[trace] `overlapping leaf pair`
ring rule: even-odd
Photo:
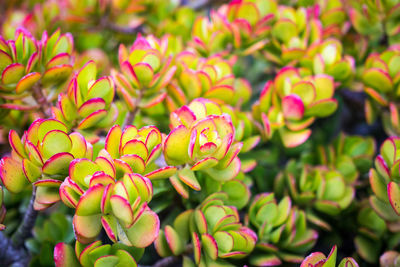
[[[331,250],[327,258],[323,253],[319,252],[316,252],[312,253],[302,262],[300,267],[334,267],[336,266],[337,250],[336,244]],[[357,267],[359,266],[357,262],[352,258],[350,257],[346,257],[348,258],[343,258],[339,264],[338,267]]]
[[[138,266],[136,262],[140,259],[143,254],[144,250],[130,247],[120,243],[109,245],[111,244],[104,244],[100,241],[96,241],[90,244],[83,244],[76,240],[75,246],[75,250],[69,245],[65,243],[58,243],[54,249],[54,260],[56,267],[79,267],[81,266],[86,267],[90,266],[103,267],[110,266],[114,267],[123,266],[130,266],[134,267]]]
[[[400,90],[400,46],[393,46],[380,54],[376,53],[370,54],[365,63],[365,69],[362,75],[362,79],[365,86],[364,91],[371,97],[366,102],[365,109],[367,122],[373,123],[383,107],[383,124],[386,132],[390,135],[398,135],[400,132],[399,108],[397,103]]]
[[[12,193],[19,193],[25,189],[30,182],[37,187],[35,202],[35,209],[45,209],[59,200],[58,188],[66,176],[68,176],[69,165],[74,158],[91,158],[93,153],[92,145],[86,141],[82,135],[76,132],[69,134],[66,126],[60,121],[53,119],[37,119],[24,134],[21,140],[15,131],[11,130],[9,136],[9,141],[12,148],[12,153],[11,157],[4,157],[1,161],[1,179],[5,187]]]
[[[249,223],[256,228],[258,235],[258,240],[255,251],[250,257],[251,264],[255,266],[277,266],[282,264],[282,261],[296,263],[300,263],[303,259],[302,255],[314,245],[319,235],[315,230],[307,229],[306,216],[303,210],[292,207],[290,197],[283,198],[278,204],[273,193],[264,193],[256,196],[250,205],[248,216]]]
[[[200,190],[201,187],[196,177],[194,172],[199,171],[204,172],[213,179],[221,182],[231,180],[239,173],[241,164],[237,156],[243,144],[234,140],[235,132],[229,115],[223,113],[219,106],[214,102],[204,99],[198,99],[191,102],[188,106],[184,106],[169,115],[172,130],[165,140],[163,151],[166,163],[173,166],[183,166],[175,176],[169,178],[177,191],[182,195],[187,197],[187,193],[184,184],[195,190]]]
[[[400,188],[399,184],[400,178],[400,173],[399,169],[400,161],[400,139],[396,137],[390,137],[384,141],[380,149],[380,155],[377,156],[375,160],[375,168],[371,169],[369,173],[369,178],[372,190],[374,195],[370,196],[370,204],[374,209],[384,220],[388,222],[388,227],[393,231],[398,230],[400,211]]]
[[[161,230],[155,244],[156,249],[160,256],[165,257],[171,255],[180,255],[184,253],[185,247],[191,238],[193,246],[194,259],[196,266],[233,266],[227,259],[231,260],[243,258],[250,253],[253,249],[257,240],[256,234],[250,229],[242,225],[239,220],[239,216],[235,207],[224,205],[227,196],[224,193],[220,192],[211,195],[205,199],[201,205],[194,210],[188,210],[180,214],[174,221],[173,226],[167,225],[163,231]],[[187,262],[192,261],[188,258],[185,258]]]
[[[268,81],[265,85],[258,102],[253,105],[253,117],[263,124],[258,127],[262,128],[263,138],[270,139],[278,131],[283,143],[287,147],[295,147],[305,142],[311,134],[311,130],[307,128],[314,122],[316,117],[325,117],[331,115],[337,108],[337,102],[333,97],[335,89],[334,83],[332,77],[325,75],[319,75],[302,77],[298,69],[290,67],[284,67],[277,75],[273,81]]]
[[[76,128],[77,130],[100,129],[109,126],[115,121],[117,114],[117,108],[112,104],[114,97],[114,85],[111,77],[103,77],[96,80],[97,74],[97,68],[94,61],[90,61],[83,66],[69,83],[67,93],[60,93],[58,100],[58,107],[53,107],[53,116],[67,125],[69,129]]]
[[[16,100],[26,97],[28,95],[27,91],[40,81],[41,85],[45,87],[49,87],[57,85],[63,82],[68,78],[72,71],[72,65],[71,55],[73,48],[73,40],[71,34],[61,34],[58,30],[49,37],[45,31],[41,40],[37,40],[26,30],[19,28],[15,34],[15,39],[6,41],[0,35],[0,71],[1,75],[0,88],[0,97],[7,101],[0,107],[8,109],[19,109],[23,110],[35,108]]]

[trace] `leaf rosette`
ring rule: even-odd
[[[62,243],[58,243],[54,249],[54,262],[56,267],[77,267],[84,266],[82,267],[94,266],[103,267],[110,266],[114,267],[121,266],[127,266],[138,267],[137,263],[144,253],[144,249],[141,249],[130,247],[120,243],[114,244],[103,244],[100,240],[89,244],[84,244],[76,241],[74,249],[70,244]]]
[[[224,205],[227,196],[223,192],[219,192],[211,195],[204,200],[203,203],[193,210],[188,210],[178,215],[174,221],[173,225],[167,225],[160,233],[155,242],[155,247],[158,253],[162,257],[166,257],[172,255],[182,255],[185,251],[185,247],[191,239],[193,247],[193,252],[195,264],[199,266],[210,266],[210,264],[229,266],[235,266],[229,263],[231,260],[240,259],[248,255],[254,248],[257,238],[256,234],[250,229],[244,226],[240,222],[238,213],[235,207]]]
[[[165,88],[173,77],[176,67],[172,65],[171,47],[169,47],[169,37],[167,36],[159,40],[153,36],[149,36],[146,38],[139,36],[129,50],[122,44],[119,49],[119,62],[121,72],[113,71],[112,74],[117,85],[117,91],[125,101],[129,110],[135,110],[140,103],[141,108],[149,108],[158,104],[164,100],[166,96]]]
[[[172,177],[172,183],[179,193],[183,183],[195,190],[202,189],[195,175],[195,171],[200,171],[205,173],[212,178],[218,181],[222,182],[230,180],[236,177],[240,170],[241,164],[237,156],[242,147],[242,143],[234,141],[235,131],[230,116],[223,113],[219,106],[214,102],[204,99],[198,99],[170,114],[170,125],[172,130],[166,138],[163,145],[163,152],[166,163],[172,166],[181,166],[177,174]]]
[[[49,37],[45,31],[43,34],[41,40],[36,40],[26,29],[20,28],[15,31],[15,39],[6,41],[3,37],[0,36],[0,71],[1,75],[0,86],[0,94],[2,98],[6,99],[9,103],[1,104],[1,108],[12,109],[28,110],[33,108],[14,100],[23,98],[30,94],[26,92],[30,90],[40,81],[42,87],[48,88],[56,86],[66,81],[72,71],[72,61],[73,39],[70,34],[61,34],[59,30],[55,32]]]
[[[319,75],[302,77],[298,69],[291,67],[284,67],[277,75],[273,81],[268,81],[265,85],[262,91],[258,102],[253,105],[253,116],[257,121],[261,121],[259,127],[265,139],[270,139],[276,133],[278,133],[285,147],[295,147],[300,145],[306,141],[312,132],[308,127],[314,122],[317,117],[326,117],[332,114],[336,110],[338,105],[337,100],[333,98],[335,87],[332,77],[325,75]]]
[[[400,173],[399,169],[400,163],[400,139],[397,137],[390,137],[384,141],[380,148],[380,153],[375,160],[375,168],[371,168],[369,174],[369,179],[372,190],[374,194],[370,196],[369,200],[372,207],[380,217],[388,223],[388,228],[393,231],[397,231],[399,222],[400,210]]]
[[[251,264],[255,266],[277,266],[282,264],[282,262],[300,263],[303,259],[304,253],[313,247],[318,237],[318,233],[314,230],[307,228],[306,217],[305,212],[292,206],[291,199],[286,196],[278,203],[275,199],[273,193],[264,193],[255,196],[250,205],[247,219],[252,226],[257,230],[258,240],[255,250],[250,257]]]
[[[117,168],[124,169],[129,173],[134,173],[145,174],[145,176],[151,179],[155,179],[168,178],[176,172],[176,167],[172,166],[165,166],[158,168],[155,162],[160,156],[162,151],[162,136],[159,130],[154,126],[146,126],[139,129],[132,125],[128,125],[123,131],[120,126],[116,125],[111,128],[105,140],[105,149],[109,154],[113,160]]]
[[[76,132],[69,134],[66,126],[60,121],[53,119],[37,119],[24,134],[21,140],[16,131],[11,130],[9,134],[9,141],[12,148],[12,152],[11,157],[4,157],[1,161],[1,178],[4,185],[11,193],[20,193],[31,183],[37,187],[35,202],[35,209],[41,210],[50,206],[60,199],[58,189],[64,178],[68,176],[69,166],[72,161],[76,158],[91,158],[93,153],[92,145],[80,134]]]
[[[400,125],[398,101],[398,96],[400,89],[400,47],[394,46],[379,54],[377,53],[371,53],[365,62],[365,67],[362,74],[362,78],[364,85],[364,90],[370,98],[366,100],[365,111],[367,122],[371,124],[376,120],[377,116],[381,115],[383,120],[384,130],[390,135],[398,135],[400,132]]]
[[[66,205],[75,209],[75,213],[73,221],[75,236],[79,242],[86,244],[94,241],[100,233],[103,228],[112,242],[120,242],[128,246],[133,246],[141,248],[148,246],[154,241],[158,234],[159,228],[159,220],[157,214],[152,211],[148,206],[153,194],[153,188],[149,179],[136,173],[121,173],[113,164],[112,159],[108,159],[104,157],[98,157],[96,161],[92,161],[83,159],[76,159],[71,164],[69,177],[65,179],[60,188],[60,192],[61,198]]]
[[[73,128],[81,132],[85,135],[89,135],[84,131],[94,130],[104,128],[112,125],[116,119],[117,115],[117,111],[116,106],[112,103],[114,98],[114,84],[110,76],[106,76],[96,80],[97,74],[97,69],[95,61],[89,61],[81,68],[71,80],[66,93],[60,93],[58,100],[58,107],[53,107],[53,111],[54,117],[63,122],[67,125],[69,129]]]

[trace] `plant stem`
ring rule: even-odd
[[[32,195],[29,204],[22,221],[18,228],[11,238],[6,236],[0,232],[0,262],[5,266],[11,266],[19,267],[28,266],[30,258],[29,254],[23,245],[26,239],[31,235],[32,229],[34,227],[38,212],[34,210],[33,205],[35,200],[36,194],[36,188],[34,185],[33,188]]]
[[[29,204],[22,221],[18,228],[16,232],[12,235],[11,240],[14,246],[17,248],[21,247],[26,239],[30,235],[35,224],[35,223],[38,213],[34,208],[34,203],[36,195],[36,188],[37,187],[33,186],[32,195]]]
[[[130,35],[138,33],[142,31],[142,27],[140,25],[135,27],[126,27],[119,25],[113,23],[110,18],[111,8],[109,5],[106,8],[104,15],[102,16],[99,22],[100,28],[100,29],[104,29],[112,31],[116,33],[127,34],[125,35]]]
[[[30,257],[26,250],[22,247],[17,248],[9,238],[5,236],[1,231],[0,234],[0,261],[3,267],[4,266],[10,266],[21,267],[28,266],[30,258]]]
[[[183,257],[179,256],[170,256],[161,259],[157,261],[152,265],[151,266],[143,265],[138,265],[138,267],[164,267],[177,266],[177,264],[181,259]],[[192,244],[188,244],[185,249],[185,250],[182,255],[190,255],[192,252],[193,254],[193,246]]]
[[[155,263],[152,267],[162,267],[177,266],[175,265],[179,262],[180,258],[176,256],[171,256],[161,259]]]
[[[107,20],[107,22],[103,23],[104,28],[105,28],[114,32],[129,35],[135,34],[142,31],[140,26],[134,27],[126,27],[115,24],[112,23]]]
[[[43,116],[46,118],[50,118],[51,116],[51,105],[47,100],[45,96],[42,91],[41,85],[40,81],[33,86],[33,96],[38,104]]]
[[[128,113],[123,124],[123,127],[121,128],[127,127],[125,126],[132,124],[139,110],[139,107],[138,107],[141,101],[143,93],[142,94],[142,90],[139,90],[138,96],[135,101],[135,106],[133,110],[128,112]]]

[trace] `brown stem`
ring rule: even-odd
[[[38,104],[39,106],[39,108],[42,114],[45,118],[49,118],[52,116],[51,113],[51,105],[47,100],[46,96],[43,93],[40,81],[33,86],[33,96]]]
[[[34,204],[36,195],[36,188],[37,187],[33,186],[32,195],[29,204],[22,221],[15,233],[12,235],[11,240],[14,246],[17,248],[21,247],[26,239],[26,238],[30,236],[36,220],[38,213],[34,208]]]
[[[137,113],[138,113],[139,109],[139,105],[141,101],[143,93],[142,94],[142,90],[140,90],[138,96],[135,101],[135,106],[133,110],[128,112],[128,113],[125,119],[123,126],[123,128],[128,125],[132,124],[133,123]]]
[[[155,263],[152,267],[163,267],[176,266],[180,259],[180,257],[175,256],[172,256],[168,257],[161,259]]]

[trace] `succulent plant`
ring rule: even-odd
[[[354,0],[349,2],[350,6],[348,9],[349,17],[353,27],[357,32],[368,37],[374,41],[379,40],[385,33],[389,38],[389,43],[399,43],[398,34],[399,29],[398,27],[398,23],[400,4],[396,1],[381,1],[371,2],[363,0]]]
[[[265,85],[262,91],[258,102],[253,105],[253,116],[257,121],[261,121],[262,125],[259,125],[265,139],[270,139],[276,132],[278,132],[285,147],[295,147],[305,142],[311,134],[311,130],[307,128],[315,121],[316,117],[325,117],[331,115],[337,108],[337,102],[333,97],[335,89],[333,80],[330,76],[324,75],[320,75],[301,77],[299,70],[291,67],[284,67],[277,75],[273,81],[268,81]]]
[[[252,226],[257,230],[258,240],[256,247],[250,258],[250,262],[252,266],[277,266],[282,264],[282,261],[296,263],[300,263],[303,259],[303,254],[314,246],[319,234],[315,231],[307,228],[306,217],[304,211],[291,206],[291,201],[289,197],[285,197],[278,203],[275,199],[273,193],[263,193],[256,195],[250,205],[247,219]]]
[[[82,267],[91,266],[130,266],[134,267],[138,266],[137,261],[142,257],[144,250],[127,246],[121,243],[111,244],[104,244],[100,241],[96,241],[90,244],[83,244],[76,240],[75,249],[65,243],[58,243],[54,249],[54,262],[56,267],[75,267],[84,266]]]
[[[320,15],[319,17],[323,27],[323,35],[326,39],[326,37],[334,36],[338,38],[342,37],[347,31],[351,23],[347,21],[346,7],[342,1],[338,0],[318,0],[316,7],[319,8]]]
[[[377,156],[375,160],[375,168],[370,169],[369,175],[369,179],[373,193],[370,197],[370,204],[379,216],[389,223],[388,224],[389,229],[395,231],[398,229],[398,225],[400,213],[400,202],[399,185],[400,173],[399,169],[400,159],[399,148],[400,139],[396,137],[390,137],[384,141],[380,148],[380,155]]]
[[[75,129],[81,131],[85,134],[85,130],[93,128],[98,129],[104,128],[112,125],[116,119],[117,113],[116,107],[112,104],[114,97],[114,84],[111,78],[106,76],[96,80],[97,74],[97,68],[94,61],[89,61],[79,70],[73,79],[69,82],[67,93],[60,93],[58,100],[58,107],[53,107],[53,113],[55,118],[61,121],[70,129]]]
[[[99,157],[95,162],[83,159],[77,159],[72,162],[70,168],[70,176],[63,183],[60,188],[60,192],[61,198],[66,205],[75,208],[75,215],[73,219],[73,223],[75,235],[78,241],[86,244],[94,241],[103,228],[112,242],[120,242],[128,246],[133,246],[142,248],[150,245],[158,235],[159,227],[159,221],[158,217],[147,205],[151,200],[153,192],[153,188],[149,179],[138,174],[132,173],[126,173],[120,178],[121,175],[118,171],[107,158]]]
[[[343,210],[347,208],[353,201],[355,192],[354,185],[350,184],[338,170],[321,165],[317,166],[303,165],[292,160],[287,164],[286,171],[279,173],[275,181],[275,191],[279,196],[285,192],[289,194],[293,202],[301,207],[306,207],[314,209],[319,212],[332,216],[336,216]],[[329,229],[323,221],[311,210],[307,209],[310,220],[319,226]]]
[[[28,0],[0,1],[0,97],[0,266],[185,266],[271,266],[300,264],[305,267],[336,267],[337,248],[332,244],[339,244],[362,265],[399,266],[400,221],[400,128],[400,0],[214,0]],[[346,258],[337,265],[343,267],[359,267],[353,258]],[[305,257],[312,249],[327,252],[332,248],[330,255],[317,252]],[[377,144],[381,146],[377,157],[374,150]]]
[[[356,248],[357,254],[364,260],[369,263],[373,264],[377,262],[379,258],[381,250],[385,243],[390,244],[396,244],[396,239],[395,234],[388,238],[387,235],[388,230],[385,222],[371,207],[367,199],[361,203],[357,217],[357,221],[358,231],[357,235],[354,239],[354,243]]]
[[[277,2],[274,0],[263,1],[259,0],[241,0],[237,1],[231,1],[225,8],[224,6],[220,8],[220,12],[224,14],[229,22],[231,32],[233,39],[233,46],[237,49],[241,49],[245,55],[252,53],[262,48],[266,43],[265,38],[269,33],[271,29],[271,23],[277,10]]]
[[[154,162],[158,159],[161,154],[162,146],[161,144],[162,138],[160,131],[154,126],[147,126],[137,129],[135,126],[129,125],[123,130],[117,125],[111,128],[105,140],[105,149],[113,160],[117,169],[125,170],[132,173],[146,174],[145,176],[151,179],[155,179],[168,178],[176,172],[176,167],[172,166],[165,166],[158,169]]]
[[[72,72],[71,55],[73,47],[73,40],[71,34],[62,34],[58,30],[49,37],[45,31],[43,34],[41,40],[37,40],[27,31],[21,28],[16,31],[14,40],[6,40],[0,36],[0,57],[1,61],[0,70],[2,78],[0,84],[1,98],[7,100],[6,103],[2,104],[0,108],[28,110],[36,107],[16,100],[26,97],[29,91],[40,83],[40,89],[58,85],[66,80]]]
[[[213,264],[228,266],[235,266],[226,261],[240,259],[251,253],[257,240],[256,234],[250,229],[242,225],[239,220],[239,215],[235,207],[224,205],[226,198],[225,193],[219,192],[209,196],[195,210],[187,210],[176,217],[172,226],[168,225],[161,231],[155,242],[155,246],[158,253],[161,257],[166,257],[170,255],[180,255],[184,253],[185,247],[191,238],[195,264],[199,266],[209,266]]]
[[[221,107],[222,113],[227,113],[231,117],[232,123],[235,129],[235,140],[242,141],[243,145],[241,152],[247,152],[254,148],[258,144],[260,140],[260,135],[255,135],[254,126],[252,125],[251,118],[250,114],[243,112],[228,105],[224,105]]]
[[[289,6],[279,6],[274,24],[272,25],[271,34],[271,40],[264,49],[264,53],[267,59],[284,66],[300,60],[305,54],[308,47],[316,43],[321,43],[323,32],[321,23],[313,12],[303,7],[296,8]]]
[[[397,266],[400,262],[400,253],[396,251],[386,251],[380,258],[380,266],[385,267],[392,267]]]
[[[193,53],[186,51],[179,53],[176,57],[177,70],[175,75],[176,79],[176,83],[173,83],[167,87],[168,95],[166,99],[168,108],[171,112],[197,98],[202,97],[221,103],[231,104],[234,99],[235,90],[234,86],[235,78],[232,71],[232,68],[229,62],[218,56],[214,56],[207,58],[202,58]]]
[[[64,178],[68,176],[69,166],[71,162],[76,158],[91,158],[93,153],[91,144],[87,142],[83,136],[76,132],[69,134],[66,126],[60,121],[53,119],[37,119],[24,134],[21,140],[16,131],[11,130],[9,134],[9,142],[12,148],[12,152],[11,157],[3,157],[0,163],[0,176],[3,184],[11,193],[21,193],[31,182],[36,188],[35,209],[39,210],[47,208],[59,200],[58,189]]]
[[[166,163],[172,166],[182,166],[177,174],[173,176],[171,182],[179,193],[184,188],[183,183],[195,190],[200,190],[201,187],[196,178],[195,172],[199,171],[204,172],[213,179],[222,182],[233,179],[240,172],[240,161],[237,155],[242,147],[242,143],[234,141],[235,134],[231,119],[228,114],[222,114],[222,110],[214,102],[203,99],[198,99],[191,102],[188,106],[184,106],[170,114],[171,131],[164,141],[163,150],[164,156]]]
[[[229,23],[224,15],[217,11],[213,10],[209,17],[203,16],[198,16],[194,22],[191,35],[193,40],[191,44],[201,55],[206,56],[210,56],[216,54],[226,54],[227,46],[232,40]]]
[[[373,138],[352,135],[352,137],[341,132],[331,146],[319,146],[318,151],[315,155],[318,164],[322,164],[338,171],[342,174],[347,184],[348,183],[354,183],[359,178],[360,174],[366,174],[373,164],[373,157],[375,154],[375,142]]]
[[[129,50],[122,44],[119,49],[119,61],[121,72],[113,71],[113,76],[117,85],[117,91],[122,97],[127,105],[128,109],[132,111],[136,109],[140,103],[141,108],[149,108],[163,101],[166,95],[165,88],[169,83],[175,73],[176,67],[171,64],[172,57],[167,51],[169,43],[167,37],[160,40],[150,35],[146,38],[139,36]]]
[[[343,57],[343,50],[341,42],[339,40],[331,38],[323,41],[319,43],[311,45],[307,50],[304,57],[300,61],[300,65],[312,74],[326,74],[331,76],[335,79],[333,80],[344,83],[349,81],[354,75],[355,71],[355,60],[351,56],[345,55]]]
[[[301,263],[300,267],[315,267],[319,266],[328,267],[335,267],[336,265],[337,249],[336,245],[334,245],[327,258],[323,253],[319,252],[316,252],[312,253]],[[348,258],[343,258],[339,264],[338,267],[357,267],[359,266],[357,262],[352,258],[350,257],[346,257]]]
[[[367,100],[365,106],[365,111],[367,120],[370,124],[374,122],[381,109],[383,109],[383,124],[386,132],[390,135],[396,135],[400,133],[400,127],[398,100],[398,94],[400,87],[399,77],[400,65],[400,46],[393,46],[381,53],[373,53],[369,55],[365,63],[365,68],[362,74],[362,79],[365,86],[364,90],[369,95],[370,99]]]

